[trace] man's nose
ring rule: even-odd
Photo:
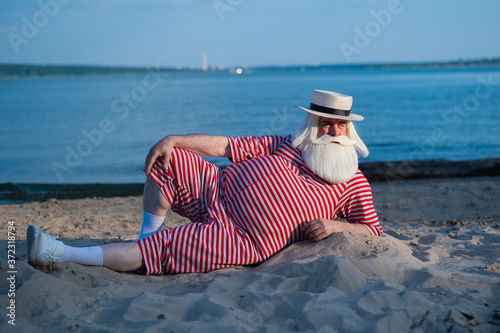
[[[333,136],[337,136],[341,133],[339,133],[339,129],[334,125],[329,128],[329,132],[328,134]]]

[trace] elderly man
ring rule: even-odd
[[[368,155],[368,150],[356,132],[352,122],[362,120],[361,116],[351,113],[352,97],[333,92],[314,90],[310,108],[299,107],[308,112],[303,123],[294,136],[238,137],[234,138],[196,134],[181,136],[175,135],[167,136],[152,147],[146,159],[144,172],[148,175],[144,191],[144,210],[141,234],[136,242],[81,248],[70,247],[32,226],[28,228],[28,251],[29,263],[35,265],[49,265],[55,262],[71,261],[87,265],[104,266],[117,271],[141,270],[146,274],[204,272],[231,266],[260,263],[293,242],[309,239],[319,241],[337,232],[352,232],[379,235],[383,232],[373,206],[371,189],[365,177],[358,169],[358,154],[364,157]],[[175,212],[190,219],[192,223],[160,231],[169,206]],[[200,155],[226,157],[233,161],[232,165],[223,170],[204,160]],[[343,217],[347,222],[336,220]]]

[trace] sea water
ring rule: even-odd
[[[309,106],[312,89],[336,91],[354,96],[352,112],[363,115],[366,119],[356,123],[358,132],[370,150],[369,161],[432,160],[436,159],[465,160],[500,157],[500,68],[460,69],[325,69],[320,67],[315,70],[272,70],[241,74],[215,73],[156,74],[153,69],[150,74],[133,75],[0,78],[0,183],[132,183],[145,181],[142,169],[149,147],[168,134],[205,133],[223,136],[291,135],[304,119],[305,112],[293,105]],[[222,167],[230,163],[227,159],[209,157],[210,161]]]

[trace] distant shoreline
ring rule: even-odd
[[[377,162],[370,162],[360,163],[360,168],[370,182],[377,182],[398,181],[414,179],[445,178],[500,176],[500,158],[453,162],[445,160],[421,161]],[[114,184],[32,184],[21,184],[5,183],[0,185],[0,202],[7,203],[42,201],[53,198],[60,199],[73,199],[99,197],[115,197],[138,196],[142,195],[144,183]]]
[[[401,63],[350,64],[346,65],[335,64],[311,65],[275,66],[212,67],[205,71],[200,68],[186,68],[160,67],[154,68],[150,67],[116,66],[78,65],[47,65],[25,64],[0,64],[0,77],[34,77],[57,76],[82,76],[105,75],[126,75],[147,74],[152,71],[159,74],[174,74],[197,73],[211,74],[216,73],[236,73],[237,69],[241,68],[243,73],[257,73],[273,71],[307,72],[314,71],[328,71],[352,69],[446,69],[477,68],[500,67],[500,57],[489,59],[461,60],[442,62]]]

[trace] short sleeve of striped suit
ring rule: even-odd
[[[271,136],[257,137],[251,136],[249,137],[230,137],[228,138],[231,150],[231,156],[230,160],[234,163],[241,162],[256,157],[273,154],[276,149],[289,138],[285,137],[279,136]]]
[[[344,195],[348,196],[344,204],[338,212],[338,216],[345,219],[351,223],[359,223],[365,225],[373,235],[380,236],[383,231],[378,219],[378,216],[374,208],[373,199],[370,185],[359,169],[354,178],[348,182],[348,187]]]

